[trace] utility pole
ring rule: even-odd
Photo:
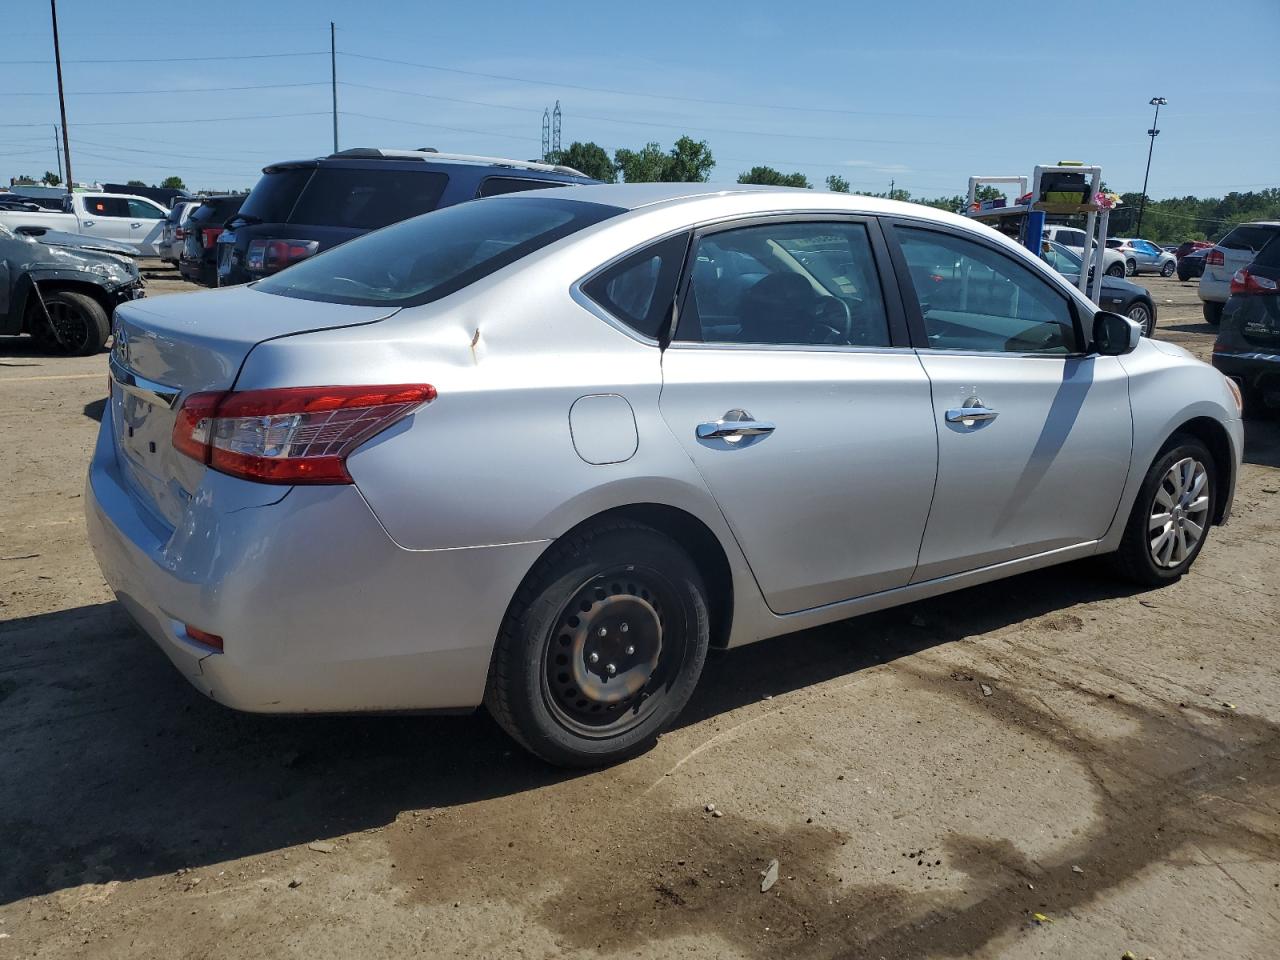
[[[59,140],[59,132],[58,127],[55,123],[53,127],[55,150],[57,164],[57,172],[60,182],[62,179],[62,163],[61,146]]]
[[[335,24],[331,21],[330,25],[331,41],[331,76],[333,123],[333,150],[335,154],[339,151],[338,136],[338,114],[336,80],[336,53]]]
[[[894,196],[896,180],[891,178],[890,189],[888,199],[894,199]]]
[[[1135,235],[1141,237],[1141,228],[1147,193],[1147,187],[1155,138],[1159,134],[1158,123],[1158,115],[1160,106],[1167,104],[1167,99],[1162,97],[1152,97],[1148,104],[1155,106],[1155,112],[1152,126],[1148,131],[1150,142],[1147,162],[1135,231]]]
[[[56,6],[56,0],[50,0],[51,4],[52,25],[59,101],[61,119],[63,150],[65,157],[66,176],[65,180],[68,196],[72,193],[73,187],[71,155],[67,125],[61,61]]]

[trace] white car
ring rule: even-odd
[[[1108,248],[1120,254],[1124,260],[1126,276],[1131,276],[1146,272],[1158,273],[1162,276],[1169,277],[1175,272],[1177,264],[1176,257],[1150,241],[1138,238],[1108,238],[1107,243]]]
[[[1267,242],[1280,233],[1280,221],[1257,221],[1236,226],[1206,252],[1204,259],[1204,271],[1199,281],[1198,292],[1205,320],[1216,327],[1221,320],[1224,307],[1230,296],[1231,279],[1237,271],[1248,265]]]
[[[64,200],[63,211],[0,211],[0,223],[16,233],[29,226],[40,227],[65,233],[78,234],[111,240],[133,247],[142,256],[161,256],[161,240],[168,209],[145,197],[104,193],[74,193]]]
[[[1043,238],[1069,248],[1077,256],[1083,259],[1084,247],[1087,237],[1085,231],[1077,228],[1055,225],[1046,225],[1043,231]],[[1104,253],[1104,274],[1115,277],[1124,277],[1127,273],[1124,257],[1116,251],[1108,249]]]

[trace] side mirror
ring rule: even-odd
[[[1107,311],[1098,311],[1094,316],[1091,348],[1091,352],[1104,356],[1119,356],[1133,352],[1139,344],[1142,334],[1142,327],[1127,317]]]

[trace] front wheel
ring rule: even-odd
[[[500,725],[519,743],[546,761],[560,766],[587,767],[617,762],[647,749],[687,704],[698,679],[709,647],[710,629],[705,587],[697,567],[677,544],[657,530],[636,523],[620,522],[589,528],[560,540],[541,558],[513,599],[497,640],[485,697],[486,706]]]
[[[46,348],[67,354],[81,356],[93,354],[101,350],[110,333],[110,322],[106,310],[92,296],[62,289],[49,292],[41,291],[48,314],[47,320],[36,299],[37,292],[33,290],[28,311],[28,328],[36,339]]]
[[[1176,263],[1171,261],[1165,263],[1161,269],[1161,276],[1167,278],[1174,274],[1176,267]]]
[[[1189,569],[1203,547],[1214,513],[1217,498],[1215,466],[1212,456],[1202,442],[1190,435],[1181,434],[1173,437],[1149,469],[1131,511],[1120,547],[1113,559],[1117,570],[1128,578],[1145,585],[1158,586],[1176,581]]]
[[[1126,274],[1125,266],[1119,263],[1114,263],[1105,270],[1106,275],[1114,277],[1124,277]]]

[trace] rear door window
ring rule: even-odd
[[[125,197],[111,196],[100,196],[94,195],[85,197],[85,208],[90,216],[103,217],[116,217],[125,218],[130,217],[129,202]]]
[[[476,197],[484,197],[531,190],[544,189],[566,185],[555,181],[512,177],[488,177],[481,184]]]
[[[305,167],[273,170],[261,176],[240,210],[245,216],[260,222],[275,223],[286,223],[303,189],[315,171],[314,165]]]
[[[395,169],[357,169],[334,167],[320,167],[303,190],[288,222],[297,224],[330,226],[372,230],[436,209],[449,177],[444,173]]]

